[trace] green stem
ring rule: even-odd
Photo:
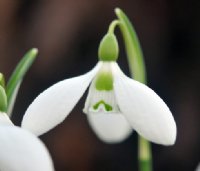
[[[146,79],[146,72],[144,60],[142,51],[140,45],[139,40],[136,34],[135,30],[132,25],[128,18],[122,10],[116,7],[115,11],[118,18],[120,22],[119,26],[122,33],[125,44],[126,54],[127,52],[128,62],[129,66],[132,77],[134,76],[134,79],[142,83],[146,84],[147,80]],[[152,171],[152,158],[151,145],[148,141],[143,138],[139,136],[138,145],[138,157],[139,167],[140,171]]]
[[[113,34],[116,26],[120,24],[120,21],[118,20],[113,20],[109,26],[108,33]]]
[[[154,170],[152,168],[152,159],[151,148],[151,144],[145,139],[143,137],[139,136],[138,143],[138,154],[139,170],[142,171],[150,171]]]

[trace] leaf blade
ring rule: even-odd
[[[35,59],[38,53],[38,50],[36,48],[32,48],[32,49],[28,51],[20,61],[13,72],[6,86],[6,90],[8,101],[8,102],[7,112],[9,112],[8,115],[10,115],[13,107],[14,103],[16,97],[21,83],[23,79],[23,78],[31,66]]]
[[[119,24],[125,43],[126,52],[128,57],[130,71],[132,76],[134,75],[134,79],[140,82],[145,83],[146,83],[146,72],[145,65],[141,48],[136,32],[133,26],[130,21],[126,15],[121,9],[117,8],[116,7],[115,12],[116,14],[121,23],[120,26]]]

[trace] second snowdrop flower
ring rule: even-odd
[[[83,111],[87,117],[90,125],[101,140],[110,143],[118,142],[122,141],[130,135],[133,129],[137,131],[140,135],[149,140],[156,143],[166,145],[170,145],[174,144],[176,137],[176,125],[173,117],[168,107],[163,101],[153,90],[141,83],[127,77],[121,70],[116,62],[118,55],[118,44],[115,35],[109,32],[103,39],[100,44],[99,51],[99,61],[95,67],[89,72],[83,75],[65,80],[57,83],[52,86],[39,95],[28,108],[24,116],[22,123],[22,127],[28,129],[37,135],[43,134],[62,122],[72,110],[89,86],[89,90]]]
[[[0,170],[3,171],[45,171],[54,171],[53,163],[50,155],[47,149],[42,141],[37,137],[33,134],[26,130],[20,128],[14,125],[8,116],[5,112],[7,108],[7,96],[4,87],[1,86],[1,77],[0,79],[0,152]]]

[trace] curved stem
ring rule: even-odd
[[[120,21],[118,20],[113,20],[109,26],[108,33],[113,34],[116,26],[120,24]]]

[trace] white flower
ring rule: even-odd
[[[13,124],[5,113],[0,112],[0,170],[3,171],[54,171],[53,164],[50,156],[44,144],[33,134],[16,126]]]
[[[176,125],[173,117],[168,107],[156,93],[145,85],[127,77],[123,73],[116,62],[112,61],[101,61],[89,72],[83,75],[65,80],[57,83],[52,86],[39,95],[28,108],[24,116],[22,123],[22,127],[27,129],[37,135],[40,135],[48,131],[53,128],[64,120],[72,110],[89,86],[89,93],[83,110],[87,117],[91,127],[93,128],[99,138],[108,143],[119,142],[123,140],[130,135],[133,129],[137,131],[143,137],[151,141],[159,144],[170,145],[174,144],[176,137]]]

